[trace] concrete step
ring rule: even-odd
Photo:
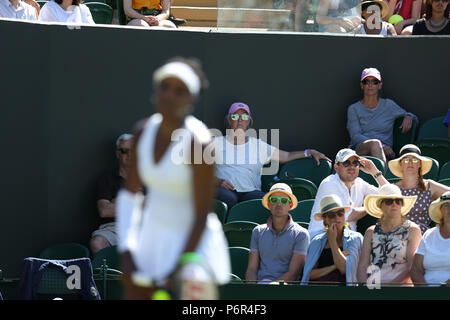
[[[177,6],[196,7],[217,7],[218,1],[219,0],[173,0],[171,3],[171,9],[173,6]]]

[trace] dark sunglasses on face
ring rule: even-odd
[[[119,148],[118,151],[122,154],[129,154],[130,150],[131,149],[125,148]]]
[[[383,201],[385,204],[389,206],[393,204],[394,200],[397,205],[403,206],[403,199],[384,199]]]
[[[377,85],[381,82],[377,79],[364,79],[363,81],[362,79],[362,84],[365,85],[371,84],[376,85]]]
[[[249,119],[249,115],[245,113],[241,114],[241,115],[237,113],[233,114],[230,115],[231,120],[236,121],[240,120],[238,119],[240,118],[244,121],[250,120]]]
[[[286,197],[278,197],[270,196],[269,199],[270,203],[275,204],[280,203],[284,205],[285,205],[292,201],[290,198]]]
[[[336,215],[340,217],[342,217],[344,214],[344,209],[340,209],[340,210],[324,213],[323,215],[324,219],[325,217],[332,218],[336,216]]]
[[[347,168],[348,167],[351,165],[355,167],[359,167],[360,166],[360,162],[357,160],[349,161],[351,160],[347,160],[343,162],[342,161],[342,165]]]

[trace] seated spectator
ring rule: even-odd
[[[278,183],[273,185],[268,193],[263,197],[262,202],[263,206],[270,210],[272,215],[268,219],[267,224],[260,225],[254,228],[251,239],[249,260],[246,275],[246,280],[258,280],[262,283],[276,283],[281,280],[288,281],[295,281],[297,280],[305,262],[306,254],[310,239],[307,230],[302,227],[293,221],[289,211],[295,209],[298,202],[290,187],[286,184],[282,183]]]
[[[345,33],[353,30],[361,24],[361,17],[356,10],[356,6],[359,4],[360,0],[320,0],[316,16],[316,20],[319,25],[319,32],[340,33]]]
[[[424,235],[415,254],[414,260],[411,271],[411,276],[415,286],[426,283],[431,284],[438,284],[445,283],[450,286],[450,192],[446,192],[438,199],[433,202],[429,209],[429,213],[432,220],[439,225],[427,231]]]
[[[396,183],[404,196],[417,196],[417,200],[409,213],[407,213],[406,218],[417,224],[421,228],[422,234],[430,228],[431,219],[428,213],[429,207],[432,201],[440,197],[445,192],[450,191],[450,187],[444,185],[429,179],[423,179],[423,176],[431,170],[433,162],[428,158],[421,156],[421,150],[416,146],[412,144],[406,144],[400,151],[400,157],[396,159],[389,161],[388,165],[391,172],[396,176],[403,179]]]
[[[365,156],[373,156],[379,158],[386,164],[386,159],[391,159],[395,157],[395,153],[392,149],[393,143],[393,126],[396,118],[405,116],[401,126],[403,133],[408,132],[412,126],[413,120],[418,121],[418,118],[413,114],[407,112],[396,104],[393,100],[389,99],[380,98],[379,93],[382,87],[382,81],[380,72],[375,68],[367,68],[362,71],[360,86],[363,93],[363,99],[349,106],[347,114],[347,128],[351,139],[349,148],[354,149],[358,155]]]
[[[213,144],[216,161],[217,193],[216,198],[226,203],[229,209],[237,203],[243,201],[263,198],[264,194],[261,190],[261,175],[264,164],[272,160],[282,163],[297,159],[303,158],[312,157],[320,164],[320,159],[331,161],[323,154],[318,151],[311,149],[307,149],[303,151],[294,151],[290,152],[279,150],[263,141],[254,137],[247,136],[247,130],[252,120],[249,107],[245,103],[237,102],[230,106],[226,119],[227,123],[231,129],[226,130],[226,136],[215,137]]]
[[[449,127],[450,121],[450,109],[449,109],[443,123],[448,129],[448,138],[450,138],[450,125]]]
[[[387,14],[388,9],[387,5],[384,1],[380,0],[370,0],[368,1],[364,1],[359,4],[357,8],[361,11],[361,15],[363,19],[362,24],[357,27],[354,31],[355,34],[374,35],[381,35],[385,36],[390,35],[397,35],[393,25],[382,20]]]
[[[313,281],[322,282],[326,281],[339,282],[343,284],[348,284],[356,282],[356,274],[363,238],[360,233],[350,230],[345,222],[345,213],[351,210],[351,208],[343,205],[339,196],[332,194],[322,198],[320,202],[320,211],[314,215],[315,219],[324,222],[326,232],[318,235],[313,238],[308,249],[303,275],[302,282]]]
[[[414,223],[406,219],[405,215],[408,213],[415,203],[417,196],[403,196],[400,190],[397,186],[390,184],[386,184],[379,188],[378,194],[368,195],[364,201],[364,206],[368,214],[372,216],[380,219],[377,224],[368,228],[365,234],[358,267],[357,277],[359,282],[366,282],[368,278],[379,278],[379,285],[393,285],[397,284],[408,285],[412,283],[410,276],[410,272],[414,254],[421,239],[421,235],[420,228]]]
[[[40,5],[34,0],[22,0],[26,3],[34,7],[36,11],[36,17],[38,17],[40,12]]]
[[[366,173],[372,175],[380,187],[388,182],[376,167],[371,160],[360,157],[351,149],[342,149],[337,153],[334,166],[336,173],[329,176],[324,179],[319,186],[315,199],[311,214],[308,230],[312,238],[319,233],[323,232],[324,226],[322,220],[315,220],[315,215],[320,209],[320,202],[323,197],[333,194],[337,195],[345,206],[351,207],[352,210],[346,212],[345,219],[349,224],[349,228],[354,231],[357,231],[357,221],[367,214],[363,206],[363,202],[366,195],[374,193],[378,190],[376,187],[359,178],[359,171],[361,170]]]
[[[105,173],[100,178],[97,185],[97,206],[100,217],[103,221],[98,230],[94,231],[91,238],[90,245],[91,251],[93,255],[102,249],[110,246],[117,245],[117,236],[115,219],[116,215],[115,202],[118,191],[123,187],[127,177],[128,169],[130,165],[130,151],[132,144],[133,135],[129,134],[124,134],[119,136],[116,142],[116,156],[119,163],[119,167]]]
[[[48,22],[59,22],[63,23],[84,24],[95,24],[90,11],[86,5],[82,4],[82,0],[50,0],[42,6],[39,16],[39,21]]]
[[[413,35],[450,35],[450,28],[449,17],[450,9],[449,0],[425,0],[425,5],[426,11],[423,18],[415,22],[412,32]],[[449,136],[450,139],[450,133]]]
[[[0,18],[4,18],[15,19],[35,21],[37,20],[37,13],[34,7],[21,0],[0,0]]]
[[[123,0],[124,11],[128,21],[128,25],[132,26],[147,27],[153,27],[157,26],[171,28],[176,28],[176,25],[172,22],[168,20],[170,15],[170,8],[171,0]]]
[[[390,19],[392,15],[399,15],[404,19],[394,24],[395,30],[398,35],[411,35],[413,30],[413,25],[416,21],[420,19],[420,16],[422,4],[422,0],[387,0],[389,9],[389,11],[386,17],[386,22]]]

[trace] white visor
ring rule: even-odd
[[[198,96],[201,86],[199,77],[196,74],[191,67],[184,63],[180,62],[172,62],[167,64],[166,64],[159,68],[154,72],[153,80],[156,85],[159,85],[161,81],[169,77],[175,77],[182,81],[186,86],[190,92],[194,96]]]

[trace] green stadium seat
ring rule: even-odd
[[[371,156],[363,156],[363,158],[366,158],[370,160],[374,163],[378,170],[385,174],[385,166],[383,161],[375,157]],[[364,173],[360,168],[359,175],[359,177],[365,181],[377,187],[378,187],[378,184],[372,175]]]
[[[127,23],[126,16],[124,12],[123,4],[123,0],[116,0],[116,5],[118,13],[119,23],[121,25],[126,25]]]
[[[423,155],[437,160],[439,165],[443,165],[450,160],[450,139],[432,139],[434,140],[428,139],[430,140],[425,140],[417,141],[416,144],[421,150],[421,154]]]
[[[90,253],[89,249],[85,246],[81,244],[72,242],[67,243],[61,243],[50,246],[46,248],[40,253],[39,258],[43,259],[54,260],[68,260],[80,258],[90,258]]]
[[[444,117],[438,117],[429,120],[424,123],[419,127],[417,141],[419,141],[431,139],[448,139],[448,132],[447,128],[443,125]]]
[[[103,249],[97,252],[94,256],[92,260],[92,268],[94,269],[101,268],[103,264],[103,260],[106,259],[106,263],[107,267],[113,269],[120,270],[120,266],[119,255],[117,250],[117,246],[111,246]]]
[[[214,199],[214,211],[217,215],[221,223],[224,224],[225,222],[226,221],[228,208],[226,203],[217,199]]]
[[[450,187],[450,178],[446,178],[446,179],[439,180],[438,182],[445,185]]]
[[[385,177],[388,181],[390,179],[399,178],[393,174],[390,170],[389,166],[387,166],[386,171]]]
[[[45,3],[49,2],[45,0],[38,0],[36,1],[40,6],[41,9],[45,4]]]
[[[236,275],[231,273],[230,274],[231,282],[236,281],[241,281],[243,280]]]
[[[83,4],[94,2],[104,3],[107,4],[106,0],[83,0]]]
[[[290,213],[294,221],[298,223],[305,223],[309,224],[310,220],[311,212],[315,200],[313,199],[309,199],[307,200],[303,200],[298,202],[298,205],[294,210],[290,211]]]
[[[237,276],[241,279],[245,279],[245,276],[248,264],[249,255],[250,251],[248,248],[240,247],[229,247],[229,249],[231,264],[232,274],[236,275]]]
[[[450,178],[450,161],[448,161],[442,165],[439,172],[439,180],[441,180],[445,179]]]
[[[365,216],[357,221],[357,230],[355,230],[363,235],[364,235],[368,227],[369,228],[371,226],[376,224],[376,223],[380,220],[368,214],[365,215]]]
[[[298,224],[302,227],[306,229],[308,229],[309,225],[309,223],[303,222],[295,222]]]
[[[250,244],[252,233],[254,228],[258,226],[258,224],[253,222],[247,221],[233,221],[223,225],[223,230],[227,239],[229,247],[241,247],[250,248]]]
[[[400,127],[403,121],[404,117],[403,116],[398,118],[397,118],[394,123],[393,132],[393,151],[394,151],[396,155],[398,155],[400,150],[404,145],[408,144],[412,144],[414,143],[417,132],[417,123],[414,119],[411,129],[407,132],[402,134],[402,130]]]
[[[317,191],[317,186],[311,181],[306,179],[300,178],[289,178],[285,179],[281,179],[272,183],[270,187],[276,183],[284,183],[290,186],[294,195],[295,195],[298,201],[310,199],[314,199],[316,195]]]
[[[387,180],[389,183],[394,184],[401,180],[402,180],[402,178],[396,177],[392,178],[387,179]]]
[[[322,180],[328,176],[331,172],[331,163],[325,160],[321,160],[319,167],[314,158],[305,158],[286,162],[281,168],[279,174],[279,179],[294,178],[301,178],[309,180],[313,182],[317,186],[319,186]]]
[[[261,199],[252,199],[254,200],[249,200],[238,203],[231,208],[228,213],[228,218],[227,216],[226,223],[234,221],[247,221],[254,222],[258,224],[262,224],[266,223],[268,218],[271,216],[271,212],[262,205]]]
[[[424,157],[430,158],[433,162],[432,168],[431,169],[428,173],[423,176],[425,179],[429,179],[433,180],[438,181],[439,168],[439,164],[437,160],[427,156]]]
[[[112,24],[113,16],[113,8],[105,3],[99,2],[88,2],[84,4],[89,8],[89,9],[92,15],[93,19],[96,24]]]

